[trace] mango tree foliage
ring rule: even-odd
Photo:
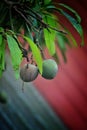
[[[82,40],[81,46],[82,45],[84,45],[83,30],[82,26],[81,25],[81,19],[79,15],[74,9],[69,6],[62,3],[51,1],[53,0],[4,0],[0,0],[0,78],[2,75],[4,69],[5,71],[5,52],[7,44],[10,51],[11,59],[14,70],[16,73],[16,79],[18,76],[19,70],[21,62],[22,62],[23,58],[26,58],[27,62],[29,62],[29,56],[28,58],[29,51],[33,55],[40,72],[41,74],[42,72],[42,63],[44,59],[44,54],[43,47],[47,48],[49,52],[50,55],[55,58],[58,62],[59,64],[59,59],[60,59],[57,53],[56,52],[56,42],[65,62],[67,59],[66,55],[67,47],[68,45],[70,47],[74,45],[77,48],[78,44],[69,29],[70,28],[65,27],[58,16],[58,14],[56,17],[56,13],[61,14],[64,18],[68,19],[68,20],[75,29],[80,36]],[[26,49],[24,45],[20,42],[18,38],[20,35],[25,44],[29,44],[30,48]],[[23,34],[21,34],[21,30],[25,30]],[[70,43],[70,39],[72,40],[72,44]]]

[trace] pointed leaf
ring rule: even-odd
[[[54,39],[55,41],[54,37],[51,36],[53,36],[51,30],[50,32],[46,29],[44,29],[44,34],[46,45],[49,51],[50,55],[54,55],[55,53],[55,48]]]
[[[56,32],[53,30],[49,28],[49,30],[45,29],[44,30],[44,36],[47,48],[48,48],[50,54],[53,55],[55,54],[55,42]],[[53,18],[53,16],[51,17],[46,16],[44,20],[47,24],[50,24],[48,25],[54,28],[56,27],[56,22]]]
[[[85,45],[84,44],[83,31],[82,26],[71,16],[67,13],[65,11],[61,10],[61,12],[70,22],[80,35],[82,39],[82,41],[81,45]]]
[[[3,38],[2,40],[2,70],[6,69],[5,68],[5,42]]]
[[[79,22],[80,23],[81,21],[81,17],[79,15],[74,9],[67,5],[62,3],[59,3],[59,6],[60,4],[63,8],[64,7],[70,11],[75,15],[77,22]]]
[[[65,54],[66,50],[65,41],[62,36],[58,34],[58,38],[57,36],[58,42],[58,46],[60,50],[64,60],[66,63],[66,55]]]
[[[58,64],[60,63],[59,58],[57,52],[52,56]]]
[[[0,33],[0,46],[2,43],[2,35]]]
[[[49,4],[51,1],[52,0],[44,0],[44,4]]]
[[[67,53],[61,50],[61,52],[64,62],[67,62],[67,58],[65,53]]]
[[[62,24],[59,26],[62,26],[68,34],[68,35],[72,42],[75,47],[79,46],[78,45],[75,39],[70,31]]]
[[[0,46],[2,43],[2,38],[3,40],[2,34],[4,31],[4,30],[1,26],[0,28],[0,34],[1,32],[0,37]]]
[[[74,46],[77,47],[78,45],[75,39],[71,33],[72,32],[68,31],[68,35],[70,38]]]
[[[0,77],[1,79],[2,75],[3,72],[0,68]]]
[[[66,17],[73,26],[77,31],[81,37],[82,41],[81,44],[83,47],[84,43],[84,36],[82,27],[80,23],[81,19],[80,21],[80,16],[77,14],[76,17],[78,15],[78,18],[76,19],[74,18],[66,12],[64,11],[60,8],[53,7],[55,8],[51,8],[51,9],[56,11],[60,13]],[[70,10],[71,12],[70,8],[66,7]],[[73,12],[75,13],[74,10]]]
[[[5,68],[5,43],[3,39],[2,42],[4,44],[1,44],[0,49],[0,78],[2,75],[3,71]]]
[[[13,69],[14,67],[15,73],[18,69],[19,71],[19,67],[22,60],[22,53],[18,46],[17,42],[16,41],[12,36],[8,35],[7,34],[7,38],[8,46],[11,54]],[[15,77],[18,78],[18,76]],[[17,73],[18,73],[18,72],[17,71]],[[16,75],[17,75],[17,74],[16,73]]]
[[[66,51],[65,41],[64,40],[62,36],[58,34],[57,41],[58,39],[58,44],[61,49],[61,50]]]
[[[70,48],[71,46],[71,44],[69,40],[66,35],[65,35],[61,33],[57,33],[57,36],[61,36],[62,40],[63,38],[64,43],[68,45]]]
[[[36,62],[40,72],[42,75],[42,59],[40,51],[35,43],[29,38],[24,36],[24,38],[29,44],[31,49]]]

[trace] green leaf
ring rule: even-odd
[[[1,26],[0,29],[0,34],[1,32],[0,37],[0,46],[1,46],[3,39],[2,34],[4,31],[4,30]]]
[[[60,11],[61,13],[62,14],[66,17],[77,31],[81,37],[82,38],[82,42],[81,45],[84,45],[84,39],[82,26],[75,20],[77,19],[75,19],[70,15],[61,9]]]
[[[58,46],[60,50],[64,60],[66,63],[66,57],[65,52],[66,52],[65,39],[61,36],[63,35],[58,34],[57,41],[58,39]]]
[[[66,31],[67,32],[69,37],[71,40],[73,44],[73,46],[77,47],[78,45],[76,41],[76,40],[72,34],[67,28],[63,26]]]
[[[63,35],[58,34],[57,41],[58,39],[58,44],[61,50],[66,51],[65,41],[62,36]]]
[[[25,24],[25,35],[31,39],[33,40],[32,32],[31,32],[29,27],[28,24]]]
[[[55,43],[56,31],[53,30],[49,28],[49,31],[48,29],[44,29],[44,36],[47,48],[48,48],[50,55],[54,55],[55,53]],[[56,26],[56,22],[53,18],[53,15],[52,17],[46,16],[44,19],[45,24],[46,23],[51,27],[55,28]]]
[[[77,12],[69,6],[65,4],[61,3],[58,4],[72,12],[75,16],[78,23],[79,22],[80,23],[81,22],[81,18]]]
[[[3,43],[0,47],[0,69],[3,70],[4,70],[4,61],[5,49],[5,42],[1,42]]]
[[[58,32],[57,35],[57,36],[61,36],[62,40],[63,38],[64,43],[70,47],[72,46],[68,38],[67,37],[68,34],[64,35],[64,34]]]
[[[2,43],[0,47],[0,78],[2,75],[3,71],[5,68],[5,44],[4,39],[2,39]]]
[[[2,45],[2,70],[6,69],[5,68],[5,42],[3,38]]]
[[[52,56],[58,64],[60,63],[59,58],[57,52]]]
[[[67,62],[67,58],[65,53],[67,52],[61,50],[61,52],[64,62]]]
[[[4,31],[4,30],[1,26],[0,28],[0,33],[3,33]]]
[[[32,53],[34,57],[40,72],[42,75],[42,59],[40,51],[35,43],[29,38],[25,36],[24,37],[24,38],[29,44],[32,51]]]
[[[44,9],[49,12],[52,12],[55,7],[52,3],[51,5],[49,4],[45,6]]]
[[[0,77],[1,79],[2,75],[3,72],[0,68]]]
[[[53,0],[44,0],[44,4],[48,4]]]
[[[75,39],[69,30],[67,30],[68,34],[68,35],[70,38],[74,46],[77,47],[78,45]]]
[[[16,70],[19,70],[19,67],[22,60],[22,53],[18,46],[18,45],[15,39],[11,36],[7,34],[7,38],[8,46],[9,47],[12,60],[12,64],[14,69],[16,78],[18,78],[18,77],[17,74],[18,76],[18,71]],[[17,72],[17,73],[16,74],[16,72]]]
[[[75,39],[70,31],[61,23],[60,27],[61,25],[67,33],[67,34],[71,40],[74,46],[77,47],[78,45]],[[70,44],[68,43],[67,41],[68,45]]]
[[[2,43],[2,35],[0,33],[0,46]]]
[[[73,26],[79,34],[80,35],[82,40],[81,44],[83,47],[84,43],[84,36],[82,27],[80,23],[81,21],[80,17],[73,9],[68,7],[68,6],[65,5],[64,7],[65,7],[74,13],[76,17],[76,19],[63,10],[60,8],[55,7],[51,8],[51,9],[56,11],[65,16]]]
[[[55,40],[53,36],[51,30],[50,32],[46,29],[44,29],[44,34],[46,45],[48,49],[50,54],[53,55],[55,54],[55,47],[54,40]]]

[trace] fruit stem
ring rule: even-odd
[[[39,48],[43,59],[45,60],[46,59],[42,48],[39,43],[39,41],[37,37],[39,37],[39,34],[35,34],[38,35],[34,37],[35,42],[38,47]]]
[[[29,67],[28,62],[26,67],[28,70]]]
[[[22,91],[24,94],[24,80],[22,83]]]

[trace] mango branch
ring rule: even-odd
[[[57,28],[52,27],[48,24],[43,21],[41,16],[36,13],[34,12],[36,11],[31,10],[33,9],[28,8],[32,13],[29,13],[29,11],[28,11],[28,15],[32,17],[38,21],[40,24],[42,29],[43,28],[47,28],[49,31],[49,28],[55,31],[65,34],[67,34],[67,32],[61,30],[55,29]],[[34,29],[34,30],[38,32],[38,28],[37,30],[36,28],[32,26],[32,24],[28,19],[26,16],[27,12],[23,9],[21,11],[21,7],[19,10],[17,7],[18,6],[13,6],[13,7],[17,13],[21,15],[21,16],[26,22],[29,26],[30,27]],[[35,14],[33,16],[32,12],[33,13]]]
[[[20,45],[20,44],[17,38],[16,39],[14,35],[14,38],[16,41],[19,47],[22,52],[24,58],[25,57],[27,61],[28,62],[29,62],[28,53],[28,51]]]

